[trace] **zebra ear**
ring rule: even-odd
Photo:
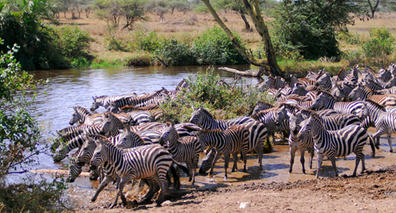
[[[96,97],[94,96],[92,96],[92,98],[95,102]]]

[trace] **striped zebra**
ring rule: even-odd
[[[377,141],[376,145],[379,145],[379,139],[382,134],[387,134],[387,136],[389,147],[389,151],[393,153],[391,134],[396,131],[396,115],[395,113],[387,112],[386,113],[385,108],[377,103],[370,100],[367,100],[367,104],[369,109],[369,116],[362,122],[361,127],[366,128],[366,129],[371,126],[375,127],[377,131],[373,134],[373,138],[377,139]]]
[[[330,73],[325,72],[325,73],[320,76],[316,79],[315,85],[319,90],[330,91],[332,88],[332,84],[331,77]]]
[[[386,94],[396,94],[396,86],[386,89],[378,90],[376,92],[379,94],[385,95]]]
[[[286,119],[280,120],[277,124],[276,121],[277,114],[281,115],[279,114],[285,115],[286,113],[285,109],[282,109],[278,107],[274,107],[276,108],[273,108],[261,111],[258,113],[251,116],[251,118],[255,119],[257,121],[261,122],[266,127],[268,132],[267,137],[268,135],[267,140],[269,139],[269,135],[273,136],[272,137],[272,141],[275,142],[275,138],[274,133],[279,131],[284,132],[285,132],[287,136],[289,134],[287,133],[289,129],[288,122]]]
[[[363,101],[341,102],[336,102],[335,97],[330,94],[324,91],[322,91],[313,104],[309,109],[315,110],[332,109],[336,110],[337,111],[345,113],[349,113],[357,115],[362,120],[368,115],[368,111],[366,103]]]
[[[167,148],[172,155],[173,159],[177,162],[182,163],[186,163],[187,167],[189,171],[190,177],[189,181],[192,181],[193,186],[195,182],[195,174],[197,166],[199,159],[199,155],[202,149],[201,145],[196,137],[192,136],[188,136],[180,138],[173,124],[172,124],[163,132],[159,141],[160,145],[167,145]]]
[[[96,147],[95,140],[92,140],[101,136],[93,136],[93,139],[90,135],[87,140],[83,144],[81,149],[74,164],[71,164],[69,171],[69,181],[72,182],[78,177],[81,172],[81,167],[89,163],[94,151]],[[144,139],[138,134],[129,130],[129,128],[125,128],[120,134],[114,137],[107,138],[107,140],[116,146],[124,149],[131,148],[144,145],[145,143]]]
[[[313,138],[315,150],[318,156],[318,169],[316,174],[316,178],[319,178],[319,173],[324,156],[327,156],[329,160],[331,160],[334,171],[336,176],[338,176],[336,165],[336,156],[346,156],[353,152],[355,153],[356,157],[356,162],[353,174],[353,176],[356,176],[356,171],[359,164],[360,160],[362,160],[362,173],[365,169],[363,149],[368,139],[371,140],[367,133],[366,129],[363,128],[357,125],[350,125],[342,129],[335,131],[329,131],[325,129],[321,121],[320,117],[313,112],[311,112],[309,119],[302,122],[300,131],[297,135],[301,140],[304,134],[311,134]]]
[[[386,108],[392,108],[396,107],[396,94],[387,94],[385,95],[373,95],[368,99],[372,101],[373,101]]]
[[[91,111],[95,111],[97,109],[102,106],[103,107],[106,109],[110,106],[111,103],[122,98],[129,97],[133,97],[137,95],[136,93],[132,93],[130,94],[121,95],[107,96],[96,96],[92,97],[93,101],[93,102],[90,109]]]
[[[365,86],[360,85],[356,87],[349,93],[348,98],[348,100],[353,101],[360,101],[365,100],[375,94],[377,93],[375,91],[371,89],[366,86]]]
[[[268,134],[267,129],[264,124],[260,123],[262,122],[255,122],[245,124],[241,124],[244,125],[249,131],[248,139],[247,143],[243,144],[242,150],[241,151],[242,159],[244,163],[243,171],[246,172],[247,170],[247,161],[246,157],[244,157],[247,153],[252,151],[254,150],[258,155],[258,163],[260,171],[262,168],[262,161],[264,142],[267,135]],[[200,169],[200,174],[206,174],[207,171],[212,168],[211,167],[214,159],[214,157],[209,156],[205,156],[205,157],[202,161]],[[206,152],[206,154],[213,155],[218,152],[215,150],[211,152]],[[237,165],[235,163],[233,169],[237,169]],[[236,160],[234,157],[234,161]]]
[[[123,106],[131,105],[133,106],[141,104],[146,102],[151,99],[156,99],[160,98],[162,99],[161,93],[165,92],[166,94],[167,92],[168,91],[164,88],[161,89],[151,94],[145,95],[136,96],[132,97],[126,97],[122,98],[110,103],[108,110],[109,111],[114,113],[115,112],[119,112],[120,108],[125,107]]]
[[[161,190],[157,200],[157,205],[160,205],[163,201],[168,192],[168,184],[166,175],[173,162],[171,154],[166,149],[159,145],[152,145],[142,146],[130,149],[123,150],[113,145],[113,144],[101,141],[97,141],[97,146],[91,160],[91,168],[94,169],[102,165],[106,162],[111,165],[116,169],[116,173],[120,176],[120,180],[117,195],[112,207],[116,205],[119,197],[121,197],[122,202],[125,206],[127,203],[126,199],[123,193],[123,189],[126,183],[127,183],[131,180],[146,179],[150,188],[144,200],[147,201],[151,200],[155,192],[160,188]],[[92,202],[96,201],[99,192],[102,191],[105,185],[112,180],[106,176],[104,180],[102,181],[95,194],[91,200]]]
[[[219,129],[224,130],[233,125],[242,124],[253,122],[255,121],[255,120],[249,117],[239,117],[234,119],[226,120],[218,120],[214,119],[212,115],[206,110],[204,108],[200,108],[194,110],[191,117],[189,122],[195,124],[203,129]]]
[[[274,106],[268,103],[262,102],[263,101],[258,101],[256,105],[250,114],[251,115],[258,113],[260,111],[265,110],[271,108],[275,107]]]
[[[237,167],[237,153],[242,151],[243,159],[246,159],[242,150],[244,144],[248,144],[248,140],[249,132],[245,125],[235,125],[230,127],[225,130],[218,129],[206,130],[202,130],[197,133],[197,137],[200,143],[201,143],[201,147],[207,147],[207,146],[215,148],[217,152],[211,166],[210,175],[213,175],[214,166],[222,153],[224,156],[224,165],[225,173],[224,180],[228,179],[227,178],[227,172],[230,156],[231,153],[234,159],[234,163],[232,171],[235,171]]]
[[[103,118],[104,117],[100,114],[93,114],[85,108],[80,106],[75,106],[74,108],[73,106],[74,112],[70,121],[69,122],[70,125],[74,125],[75,123],[82,124],[91,125],[97,123],[101,123]]]

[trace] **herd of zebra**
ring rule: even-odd
[[[304,78],[292,77],[289,84],[279,77],[269,77],[257,86],[277,98],[275,106],[259,101],[251,114],[229,120],[217,120],[204,108],[194,109],[189,122],[176,124],[157,122],[163,113],[159,105],[168,99],[172,99],[184,88],[189,88],[189,83],[183,79],[173,92],[163,88],[151,94],[129,94],[117,96],[107,96],[93,97],[93,103],[90,110],[76,105],[69,126],[57,132],[63,144],[55,151],[54,161],[58,162],[65,158],[71,150],[79,148],[71,157],[69,181],[73,181],[81,173],[83,165],[90,165],[91,179],[100,179],[100,184],[91,201],[95,201],[102,190],[111,182],[115,182],[118,190],[113,206],[117,205],[119,196],[125,206],[127,202],[122,190],[128,182],[138,180],[149,186],[149,191],[139,204],[149,203],[158,191],[157,205],[161,204],[168,193],[168,185],[173,180],[173,187],[178,190],[180,186],[178,170],[182,168],[189,176],[193,185],[200,154],[205,151],[206,155],[202,160],[199,173],[205,173],[210,169],[211,176],[215,165],[220,156],[224,155],[224,179],[226,180],[230,154],[233,158],[232,171],[236,171],[239,152],[244,163],[243,171],[246,171],[246,154],[255,151],[258,155],[258,165],[262,168],[263,147],[265,140],[274,139],[274,133],[279,132],[288,137],[290,149],[290,173],[293,167],[295,152],[300,149],[301,155],[302,172],[305,173],[304,151],[310,152],[310,168],[312,168],[312,159],[315,152],[318,160],[316,177],[318,177],[322,162],[326,156],[331,162],[337,176],[336,157],[346,156],[353,152],[356,156],[356,163],[353,173],[355,177],[358,166],[362,160],[362,173],[365,169],[365,157],[362,151],[365,144],[370,144],[373,157],[378,148],[380,135],[387,133],[390,152],[392,152],[391,133],[396,131],[396,71],[396,65],[391,64],[387,69],[381,69],[377,74],[368,68],[355,67],[350,70],[342,70],[335,76],[323,71],[311,72]],[[376,127],[376,132],[372,135],[367,132],[369,127]],[[107,109],[105,113],[93,113],[100,107]]]

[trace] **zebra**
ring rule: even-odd
[[[226,120],[215,120],[211,114],[206,110],[203,108],[199,108],[194,110],[190,119],[189,122],[195,124],[203,129],[219,129],[224,130],[233,125],[239,124],[243,124],[248,123],[256,121],[255,120],[249,117],[239,117],[234,119]]]
[[[123,193],[123,189],[126,183],[133,179],[133,180],[142,179],[146,179],[150,189],[144,200],[147,201],[151,200],[155,192],[158,191],[158,185],[161,190],[156,202],[158,206],[163,202],[165,196],[168,192],[168,184],[166,175],[173,162],[172,155],[166,149],[161,146],[156,144],[137,147],[135,148],[122,150],[113,145],[113,144],[101,141],[96,141],[97,145],[91,160],[91,168],[95,169],[106,162],[114,167],[117,173],[120,177],[117,196],[112,206],[113,208],[117,203],[119,197],[121,197],[122,202],[125,206],[127,202]],[[98,194],[112,179],[107,176],[100,184],[94,196],[92,197],[91,202],[96,201]]]
[[[84,142],[86,139],[87,141],[87,134],[83,133],[85,134],[81,134],[71,140],[66,143],[68,144],[63,144],[58,148],[56,152],[57,152],[53,157],[54,162],[59,162],[65,158],[70,151],[76,148],[80,148]]]
[[[336,102],[335,97],[330,94],[324,91],[321,91],[317,98],[309,109],[315,110],[332,109],[333,109],[337,111],[345,113],[349,113],[357,115],[362,120],[368,115],[368,111],[366,103],[364,101],[342,102]]]
[[[386,94],[396,94],[396,86],[386,89],[380,90],[375,91],[379,94],[385,95]]]
[[[258,113],[260,111],[265,110],[271,108],[275,107],[274,106],[268,103],[262,102],[263,101],[258,101],[256,105],[250,114],[251,115]]]
[[[76,123],[90,125],[97,123],[101,123],[102,121],[102,115],[98,114],[93,114],[85,108],[80,106],[77,106],[73,107],[74,111],[75,111],[72,115],[72,117],[70,121],[69,122],[70,125],[72,125]]]
[[[180,163],[186,163],[189,171],[190,177],[189,181],[192,181],[193,186],[195,182],[195,173],[199,158],[199,155],[202,149],[201,145],[196,137],[192,136],[188,136],[180,138],[173,124],[168,124],[169,126],[162,134],[159,141],[160,145],[164,145],[167,141],[167,147],[172,156],[174,160]]]
[[[134,106],[139,104],[144,103],[151,99],[156,98],[161,98],[162,100],[162,97],[160,96],[162,92],[168,93],[168,92],[165,88],[161,88],[163,89],[157,91],[152,94],[136,96],[137,97],[126,97],[122,98],[110,103],[108,110],[109,111],[114,113],[119,111],[121,107],[128,105],[130,105]]]
[[[335,172],[335,176],[338,176],[336,165],[336,160],[335,162],[337,156],[344,156],[348,155],[352,152],[354,152],[356,156],[356,161],[353,176],[356,176],[356,171],[359,164],[360,160],[362,160],[362,173],[365,169],[363,149],[368,139],[372,140],[367,133],[366,129],[363,128],[358,125],[350,125],[342,129],[334,131],[329,131],[324,128],[320,118],[316,113],[311,111],[309,118],[302,122],[300,131],[297,136],[298,138],[303,139],[303,134],[311,134],[313,138],[315,150],[318,156],[318,167],[316,175],[316,178],[318,178],[322,162],[324,156],[326,156],[331,160],[333,168]]]
[[[281,119],[279,123],[276,123],[276,114],[280,113],[281,114],[285,115],[286,111],[285,110],[278,107],[274,107],[276,108],[273,108],[261,111],[258,113],[251,116],[251,118],[255,119],[255,120],[260,122],[266,126],[268,132],[267,137],[268,142],[270,133],[272,137],[272,141],[275,142],[275,139],[274,132],[280,131],[284,132],[288,132],[289,128],[288,125],[288,121],[284,119],[282,121]]]
[[[375,91],[366,86],[364,86],[360,85],[356,87],[349,93],[348,98],[348,100],[353,101],[365,100],[376,93]]]
[[[225,130],[217,129],[206,130],[202,130],[197,133],[197,137],[200,143],[202,148],[209,146],[215,148],[217,152],[211,166],[210,175],[213,175],[214,166],[216,162],[222,153],[224,156],[224,165],[225,173],[224,180],[227,180],[227,173],[228,165],[230,157],[230,154],[232,154],[234,159],[234,163],[232,171],[235,171],[237,166],[237,152],[240,152],[242,149],[244,144],[247,144],[249,139],[249,132],[248,128],[244,125],[235,125],[230,127]],[[242,151],[243,159],[246,159],[243,152]]]
[[[391,108],[396,107],[396,94],[388,94],[384,95],[373,95],[368,99],[371,100],[386,108]]]
[[[133,97],[137,95],[136,93],[133,93],[129,94],[122,95],[106,96],[92,96],[93,102],[90,109],[91,111],[95,111],[97,109],[101,106],[105,108],[106,110],[110,105],[111,103],[122,98],[129,97]]]
[[[369,116],[362,122],[361,127],[366,128],[373,126],[376,128],[376,132],[374,133],[372,137],[377,139],[376,145],[378,146],[379,144],[379,137],[386,132],[388,141],[389,147],[389,151],[393,153],[392,144],[391,133],[396,131],[396,113],[386,112],[384,107],[373,101],[369,100],[367,100],[369,111]]]
[[[71,164],[69,171],[69,181],[72,182],[76,179],[81,172],[81,167],[90,162],[92,155],[94,150],[96,146],[94,142],[90,136],[84,143],[78,155],[77,154],[77,159],[75,163]],[[126,149],[127,148],[131,148],[139,146],[145,145],[144,139],[138,134],[129,130],[129,128],[125,128],[120,134],[114,137],[108,138],[108,141],[120,148]]]

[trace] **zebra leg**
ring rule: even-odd
[[[151,200],[156,192],[158,191],[158,184],[154,183],[156,182],[150,178],[146,179],[141,179],[144,180],[146,182],[149,187],[149,191],[147,193],[142,199],[142,201],[137,204],[141,205],[150,204],[151,202]]]
[[[362,173],[366,170],[365,165],[365,156],[362,152],[361,154],[361,158],[360,156],[362,163],[362,168],[361,173]]]
[[[161,206],[161,204],[165,199],[165,195],[169,194],[168,193],[168,185],[166,181],[166,179],[164,179],[164,178],[160,176],[159,179],[156,179],[159,184],[159,185],[161,189],[160,193],[156,202],[157,204],[157,206]]]
[[[388,132],[388,142],[390,149],[391,154],[393,151],[392,147],[392,143],[391,132]]]
[[[312,165],[314,154],[314,150],[312,149],[308,151],[310,154],[310,169],[312,169]]]
[[[109,176],[106,176],[102,182],[100,184],[97,190],[91,200],[91,202],[95,202],[99,194],[108,184],[109,183],[114,180]]]
[[[300,154],[300,161],[302,166],[302,170],[303,174],[307,173],[305,171],[305,160],[304,156],[305,152],[305,149],[301,149],[300,152],[301,156]]]
[[[372,157],[375,158],[375,151],[376,153],[375,149],[378,148],[374,143],[374,138],[373,140],[372,136],[368,135],[369,143],[372,150]]]
[[[114,203],[109,207],[112,208],[116,206],[118,201],[118,197],[121,197],[122,203],[125,207],[127,205],[127,201],[126,198],[123,193],[123,189],[125,185],[130,179],[128,176],[125,176],[121,178],[119,185],[118,192],[115,199]]]
[[[213,173],[215,164],[219,158],[220,156],[219,152],[216,150],[216,153],[214,159],[212,163],[211,169],[209,174],[212,176],[213,176]]]
[[[356,154],[356,158],[354,171],[352,176],[355,177],[356,176],[356,172],[360,161],[360,154]]]
[[[385,130],[382,128],[378,129],[377,130],[372,136],[372,138],[377,139],[376,145],[379,146],[380,142],[380,136],[385,133]]]
[[[230,155],[229,153],[224,153],[224,166],[225,174],[224,179],[226,182],[227,178],[227,171],[229,163]]]
[[[258,157],[259,170],[262,170],[262,166],[263,150],[263,144],[261,143],[259,143],[255,149],[256,153],[257,151]],[[245,166],[246,164],[246,159],[244,162]]]
[[[335,157],[331,157],[330,159],[334,170],[335,172],[335,177],[339,176],[338,175],[338,173],[336,165],[336,158]]]
[[[244,165],[243,172],[247,172],[247,160],[246,153],[241,152],[242,157],[243,159]]]
[[[295,153],[297,149],[297,147],[295,146],[291,146],[290,149],[290,164],[289,173],[292,173],[293,164],[294,164]]]
[[[238,169],[237,168],[238,154],[237,153],[234,153],[232,154],[233,158],[234,161],[233,162],[232,172],[234,172]],[[242,156],[241,156],[242,158],[244,157]]]
[[[319,177],[319,174],[321,167],[323,159],[323,158],[322,154],[318,154],[317,161],[318,159],[318,166],[316,175],[316,179],[320,178]]]

